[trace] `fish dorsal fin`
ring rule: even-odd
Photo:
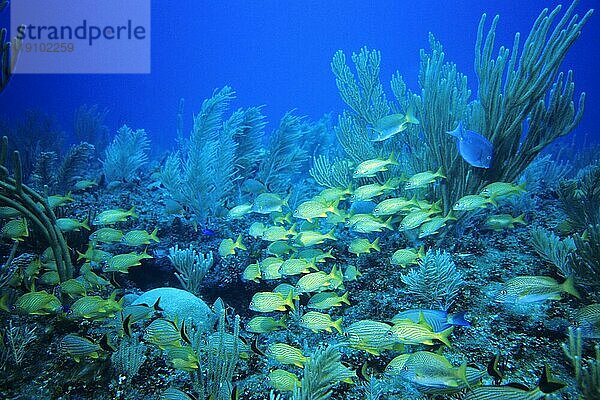
[[[180,335],[183,341],[188,344],[191,345],[192,343],[187,333],[187,331],[185,325],[185,320],[182,320],[180,331]]]
[[[493,358],[491,358],[487,365],[487,371],[490,376],[493,377],[496,384],[500,384],[502,380],[503,376],[504,363],[501,360],[500,354],[496,354]]]
[[[365,360],[359,369],[356,370],[356,373],[359,379],[360,380],[364,382],[368,382],[370,379],[368,375],[367,374],[367,370],[368,364],[367,366],[367,361]]]
[[[126,336],[131,337],[131,322],[130,324],[131,318],[131,314],[130,314],[123,320],[122,324],[123,330],[126,335]],[[121,316],[123,319],[123,314],[121,311]]]
[[[115,349],[113,345],[110,342],[108,335],[108,333],[105,333],[102,337],[100,341],[99,340],[99,345],[104,351],[111,352],[115,351]]]
[[[152,307],[155,311],[158,311],[161,312],[165,310],[161,307],[160,306],[161,296],[159,296],[156,301]]]
[[[418,324],[432,331],[433,331],[433,329],[431,325],[426,321],[423,311],[420,311],[419,314],[419,319]]]
[[[538,386],[543,393],[548,394],[556,391],[566,386],[566,384],[560,381],[552,380],[548,366],[544,365],[539,381]]]
[[[251,350],[256,354],[262,356],[266,355],[265,354],[258,346],[258,336],[256,336],[253,340],[251,344]]]

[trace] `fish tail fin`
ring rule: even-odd
[[[392,214],[384,223],[384,227],[391,231],[395,230],[394,229],[392,225],[392,222],[393,216]]]
[[[135,205],[134,205],[127,211],[127,215],[131,216],[133,218],[137,218],[139,217],[137,213],[135,211]]]
[[[517,223],[521,224],[526,225],[526,223],[524,219],[525,213],[522,213],[513,220],[513,223]]]
[[[378,252],[382,251],[381,250],[379,246],[379,237],[377,237],[373,242],[371,245],[371,248]]]
[[[457,219],[453,214],[453,210],[450,210],[445,218],[447,220],[452,220],[456,221]]]
[[[339,319],[333,322],[332,326],[341,334],[343,334],[342,325],[342,318],[340,317]]]
[[[496,199],[494,195],[492,195],[487,199],[487,203],[489,203],[495,206],[496,207],[498,207],[498,201],[497,203]]]
[[[523,193],[527,192],[526,185],[527,185],[527,181],[523,181],[523,182],[519,184],[516,188],[517,191],[521,193]]]
[[[457,378],[464,382],[469,389],[471,388],[470,384],[467,377],[467,363],[465,360],[458,369],[457,374]]]
[[[561,285],[563,290],[579,299],[581,299],[581,297],[574,285],[574,281],[573,276],[569,276]]]
[[[243,235],[239,234],[234,244],[236,248],[240,249],[241,250],[247,250],[246,246],[242,243],[242,236]]]
[[[338,216],[341,216],[340,210],[338,208],[340,201],[340,199],[337,199],[330,205],[329,210],[332,213]]]
[[[449,335],[453,332],[454,328],[453,326],[452,326],[443,331],[438,333],[437,339],[449,347],[452,347],[450,342],[448,338]]]
[[[8,293],[6,293],[1,297],[0,298],[0,310],[2,310],[6,312],[10,312],[10,308],[8,304],[8,297],[9,299]]]
[[[282,205],[289,207],[289,201],[291,197],[291,193],[292,192],[288,193],[286,197],[284,199],[283,198]]]
[[[70,191],[64,196],[66,200],[70,201],[74,201],[73,197],[72,196],[72,191]]]
[[[287,318],[288,318],[286,314],[285,314],[281,316],[281,317],[277,322],[277,326],[279,326],[286,329],[288,328],[286,324]]]
[[[464,312],[460,312],[453,314],[449,314],[448,319],[448,323],[452,324],[453,325],[469,327],[471,326],[469,322],[469,321],[466,320],[465,315],[466,317],[466,312],[462,311]]]
[[[398,165],[398,162],[396,157],[393,151],[392,151],[387,161],[392,165]]]
[[[341,303],[345,303],[345,304],[349,305],[351,304],[348,298],[349,292],[347,291],[341,296],[340,301]]]
[[[80,223],[81,227],[89,231],[90,230],[89,223],[89,217],[87,217]]]
[[[293,290],[290,290],[288,293],[287,298],[286,296],[284,304],[288,306],[293,311],[295,311],[295,307],[293,297]]]
[[[420,121],[415,117],[414,108],[412,104],[408,107],[405,117],[405,122],[412,124],[420,124]]]
[[[151,239],[158,243],[161,240],[157,237],[158,227],[159,226],[155,227],[153,231],[152,231],[150,235],[150,239]]]
[[[417,254],[417,255],[419,259],[424,257],[425,255],[425,250],[424,245],[420,245],[422,246],[418,249]]]
[[[77,261],[78,261],[84,258],[85,258],[85,254],[82,253],[77,250],[76,249],[77,256],[78,254]]]
[[[298,233],[298,231],[296,229],[296,223],[295,223],[288,229],[287,233],[292,236],[296,236]],[[309,222],[311,222],[310,220]]]
[[[435,175],[440,178],[446,179],[447,178],[443,173],[443,169],[441,165],[436,172]]]
[[[335,230],[335,226],[333,227],[332,227],[330,231],[325,235],[326,237],[332,240],[337,240],[337,239],[334,235]]]

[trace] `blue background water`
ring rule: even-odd
[[[0,108],[11,119],[18,119],[26,109],[37,108],[55,116],[64,130],[71,131],[74,110],[82,104],[95,104],[110,110],[106,123],[113,130],[124,122],[135,128],[145,128],[155,144],[169,148],[173,142],[179,98],[185,98],[185,131],[189,130],[192,114],[199,110],[202,100],[210,96],[214,88],[230,84],[237,92],[237,107],[265,104],[271,130],[288,109],[297,108],[297,113],[315,118],[329,112],[338,113],[345,107],[339,97],[330,65],[334,52],[340,48],[348,55],[364,46],[380,50],[382,54],[381,76],[386,90],[390,94],[388,82],[393,72],[399,70],[411,88],[417,89],[420,48],[428,49],[428,32],[433,32],[444,45],[447,59],[457,63],[459,70],[467,74],[472,88],[477,87],[473,64],[477,26],[482,13],[488,13],[488,26],[494,14],[501,14],[496,43],[512,47],[514,32],[520,31],[524,37],[542,8],[556,6],[558,1],[395,1],[364,2],[359,0],[311,1],[214,1],[152,2],[152,73],[148,75],[20,75],[15,77],[0,98]],[[600,15],[594,15],[569,53],[562,69],[574,69],[577,91],[587,91],[586,114],[576,132],[598,137],[595,118],[600,112],[600,77],[599,72]],[[582,0],[577,9],[580,15],[597,4],[594,0]],[[5,11],[0,17],[4,27],[9,21]]]

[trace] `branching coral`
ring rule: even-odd
[[[249,128],[245,125],[241,125],[244,120],[243,115],[236,113],[224,123],[223,116],[235,94],[231,88],[227,86],[220,90],[216,90],[211,98],[204,100],[200,113],[194,118],[194,126],[189,139],[184,145],[181,151],[173,154],[168,158],[161,172],[161,181],[172,196],[183,204],[189,206],[194,213],[197,220],[201,222],[206,222],[210,216],[214,216],[219,208],[223,206],[227,196],[232,191],[236,172],[235,159],[237,144],[233,138],[242,131]],[[253,119],[260,123],[261,119]]]
[[[587,169],[579,179],[562,181],[558,188],[558,193],[563,209],[569,218],[565,227],[576,231],[581,231],[590,225],[600,224],[600,165],[595,165]]]
[[[570,256],[575,249],[575,243],[573,239],[569,237],[562,240],[551,232],[545,230],[540,228],[531,229],[531,243],[538,254],[556,266],[562,276],[566,278],[572,276],[574,273],[570,261]]]
[[[575,275],[580,278],[580,284],[597,287],[600,286],[600,225],[590,225],[586,230],[583,236],[574,235],[574,240],[576,251],[570,256],[570,267],[575,271]]]
[[[144,130],[141,129],[134,131],[125,125],[118,130],[118,132],[112,142],[107,148],[105,152],[105,158],[102,162],[104,172],[108,181],[121,180],[129,180],[135,177],[139,170],[148,160],[148,152],[150,143]]]
[[[569,133],[579,122],[583,114],[585,94],[580,94],[577,112],[573,103],[574,85],[571,72],[557,74],[565,55],[581,33],[583,27],[592,14],[593,10],[588,11],[580,20],[575,14],[576,0],[567,10],[561,19],[552,27],[562,8],[558,5],[553,11],[543,10],[535,22],[519,56],[520,34],[515,35],[512,51],[502,46],[495,60],[492,54],[494,49],[496,29],[499,17],[495,17],[488,32],[484,38],[485,14],[481,18],[478,30],[476,47],[475,68],[479,79],[478,96],[483,112],[483,120],[480,128],[495,146],[493,165],[487,172],[485,181],[513,181],[542,150],[555,139]],[[523,128],[526,120],[528,127]]]
[[[56,175],[56,185],[55,190],[65,192],[73,188],[73,185],[85,175],[89,174],[89,164],[95,152],[95,146],[86,142],[83,142],[77,145],[72,146],[61,162]]]
[[[346,57],[342,51],[337,51],[334,56],[331,65],[341,97],[353,112],[346,111],[340,116],[335,131],[337,137],[346,154],[355,162],[359,162],[377,157],[379,152],[368,138],[367,124],[373,124],[389,113],[390,109],[379,76],[381,57],[380,52],[374,50],[370,51],[365,47],[357,54],[353,52],[352,59],[356,67],[356,77],[346,63]]]
[[[104,121],[108,113],[108,109],[99,110],[97,105],[82,105],[75,111],[74,118],[74,133],[80,142],[84,142],[93,143],[98,150],[102,152],[108,143],[109,139],[108,135],[109,133],[108,127],[104,125]]]
[[[317,183],[322,186],[332,188],[336,187],[341,188],[348,187],[352,181],[352,164],[349,160],[335,158],[332,162],[324,154],[313,158],[313,165],[309,171],[310,174]]]
[[[290,188],[293,177],[300,171],[307,161],[309,157],[301,142],[305,132],[302,122],[302,117],[296,116],[289,112],[284,115],[281,121],[279,128],[275,131],[270,139],[270,143],[262,163],[259,168],[257,175],[258,179],[271,190],[277,192],[282,193],[286,191]]]
[[[594,347],[595,358],[585,359],[583,356],[583,344],[581,330],[569,327],[569,339],[568,343],[564,343],[562,347],[566,357],[571,364],[574,370],[574,375],[580,397],[581,400],[592,400],[600,398],[600,347],[597,343]]]
[[[337,346],[333,345],[317,349],[306,364],[304,368],[304,373],[300,386],[295,388],[292,398],[294,400],[325,400],[331,398],[333,386],[349,376],[345,376],[347,370],[341,363],[341,356]]]
[[[197,296],[199,295],[202,282],[206,274],[213,264],[213,260],[212,251],[207,254],[198,253],[191,245],[186,249],[181,249],[177,246],[169,248],[169,259],[177,271],[176,276],[184,289]]]
[[[406,291],[412,295],[425,306],[436,306],[448,310],[454,301],[464,283],[462,275],[455,265],[450,254],[443,251],[433,250],[429,250],[419,264],[419,266],[402,275],[400,280],[407,285]]]

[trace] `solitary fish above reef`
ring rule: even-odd
[[[257,316],[253,318],[247,323],[246,328],[247,332],[258,333],[266,333],[282,329],[286,329],[287,327],[285,323],[286,317],[287,316],[283,316],[278,320],[272,317]]]
[[[486,138],[480,134],[473,131],[467,130],[462,127],[462,122],[459,122],[458,126],[455,130],[447,131],[448,134],[456,138],[457,138],[457,146],[460,154],[465,161],[474,167],[483,168],[490,168],[492,163],[493,151],[493,144]]]
[[[61,206],[67,203],[68,202],[73,202],[74,200],[71,195],[71,191],[64,196],[58,195],[53,195],[48,197],[47,200],[49,207],[53,209],[53,208]]]
[[[521,384],[515,383],[511,383],[500,386],[483,386],[475,387],[468,391],[463,398],[463,400],[530,400],[543,399],[547,397],[546,395],[561,389],[567,384],[554,380],[550,375],[548,369],[544,367],[537,387],[531,389]]]
[[[77,182],[74,184],[75,189],[83,191],[93,186],[97,186],[97,182],[94,180],[81,180]]]
[[[297,376],[292,373],[282,369],[275,369],[270,372],[268,376],[269,382],[271,386],[275,389],[279,391],[286,392],[290,392],[294,391],[296,387],[301,387],[301,383]]]
[[[467,362],[464,362],[459,368],[453,365],[442,355],[431,352],[423,351],[417,351],[408,357],[399,375],[403,379],[412,383],[428,387],[437,388],[451,388],[460,386],[461,382],[466,385],[470,385],[466,375]]]
[[[288,308],[294,310],[295,308],[292,297],[293,293],[289,291],[288,296],[284,297],[281,293],[271,292],[258,292],[253,295],[249,308],[254,311],[263,312],[284,311]]]
[[[58,312],[62,309],[62,305],[59,299],[55,296],[44,291],[33,291],[24,294],[17,299],[15,305],[16,311],[23,314],[40,315],[47,315]]]
[[[227,214],[227,219],[231,220],[244,218],[243,217],[246,215],[252,212],[253,206],[252,204],[248,203],[243,203],[245,204],[238,205],[232,208]]]
[[[92,240],[107,243],[113,243],[121,241],[124,235],[123,236],[123,231],[108,227],[106,227],[97,230],[90,235],[90,240]]]
[[[247,250],[246,246],[242,242],[242,235],[240,234],[235,242],[229,238],[223,239],[219,246],[218,250],[221,257],[225,258],[230,255],[234,255],[236,249]]]
[[[290,365],[294,365],[303,369],[304,363],[308,361],[310,358],[302,354],[301,350],[287,344],[283,343],[274,343],[269,346],[266,354],[270,357],[283,364]]]
[[[262,214],[269,214],[272,212],[282,212],[283,206],[287,206],[290,195],[283,199],[277,194],[271,193],[263,193],[258,195],[253,204],[252,211]]]
[[[84,221],[80,222],[72,218],[60,218],[55,221],[57,225],[62,232],[66,232],[79,231],[81,227],[87,230],[90,230],[87,217]]]
[[[381,118],[372,126],[372,133],[369,138],[372,141],[377,142],[386,140],[407,129],[409,124],[419,124],[419,120],[414,117],[412,109],[409,108],[406,115],[400,114],[400,113],[388,115]]]
[[[99,358],[99,353],[105,350],[101,345],[97,344],[86,338],[73,334],[66,334],[60,343],[59,349],[73,358],[76,362],[80,362],[82,358],[88,357],[95,359]],[[109,347],[107,336],[102,339],[107,348]]]
[[[138,216],[135,212],[135,206],[132,206],[129,210],[119,209],[113,209],[104,211],[98,214],[94,220],[94,225],[111,225],[117,222],[122,222],[126,221],[128,217],[137,218]]]
[[[28,221],[24,218],[9,220],[2,228],[0,232],[3,238],[11,239],[15,241],[23,241],[23,238],[29,236],[29,232],[27,222]]]
[[[403,320],[409,320],[415,323],[417,323],[422,320],[429,324],[432,329],[432,331],[436,333],[441,332],[453,326],[462,326],[469,327],[470,323],[465,318],[465,313],[462,312],[454,314],[450,314],[446,311],[442,310],[418,309],[410,309],[398,313],[392,318],[391,322],[395,324]]]
[[[495,301],[501,303],[509,303],[518,304],[542,302],[548,300],[561,300],[561,293],[566,292],[578,298],[581,298],[573,284],[573,278],[569,277],[566,281],[560,284],[553,278],[545,276],[519,276],[509,280],[501,285],[500,289],[488,291],[488,294],[492,296]]]
[[[354,178],[373,177],[375,176],[377,172],[382,172],[388,170],[387,165],[398,165],[393,153],[391,153],[388,159],[382,159],[380,158],[367,160],[360,163],[354,172],[353,176]]]
[[[151,240],[156,242],[160,242],[159,238],[157,237],[158,227],[157,227],[150,233],[144,230],[133,230],[128,232],[124,235],[122,239],[122,243],[131,246],[138,246],[150,244]]]
[[[516,217],[513,217],[509,214],[505,214],[493,215],[487,218],[485,222],[484,227],[495,231],[501,231],[506,228],[514,228],[514,224],[521,224],[526,225],[526,223],[523,218],[524,218],[524,213]]]

